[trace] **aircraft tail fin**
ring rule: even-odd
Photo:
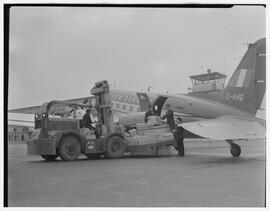
[[[263,104],[265,100],[266,80],[266,38],[263,38],[252,44],[249,44],[248,49],[236,69],[229,81],[224,91],[223,100],[225,104],[235,107],[241,110],[249,113],[255,115],[259,109],[260,110],[265,109],[265,106]]]

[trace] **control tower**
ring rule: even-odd
[[[192,87],[193,88],[189,89],[189,94],[209,94],[213,92],[219,92],[224,89],[225,84],[225,80],[227,76],[221,73],[217,72],[211,72],[211,69],[209,69],[208,68],[207,73],[203,74],[195,75],[190,76],[190,78],[192,83]]]

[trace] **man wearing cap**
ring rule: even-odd
[[[174,134],[174,138],[176,142],[177,146],[178,156],[183,157],[184,157],[184,142],[183,144],[184,136],[184,129],[185,128],[181,127],[182,119],[179,117],[177,117],[176,122],[176,128]]]
[[[86,112],[83,117],[83,126],[90,129],[91,130],[93,130],[94,129],[92,125],[91,126],[92,122],[90,115],[91,111],[91,110],[89,107],[86,111]]]
[[[175,128],[174,114],[170,107],[170,104],[167,104],[166,106],[166,110],[167,110],[165,114],[161,117],[162,120],[166,119],[167,121],[168,126],[169,124],[170,130],[171,131],[173,131]]]

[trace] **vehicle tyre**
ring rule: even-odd
[[[69,161],[76,160],[79,156],[81,152],[81,144],[80,144],[78,139],[74,136],[68,135],[70,136],[66,136],[61,140],[59,148],[59,154],[62,160],[67,161]]]
[[[106,145],[106,152],[104,153],[104,157],[109,158],[120,158],[122,157],[124,152],[125,152],[125,146],[124,139],[117,135],[113,135],[109,137],[108,137]]]
[[[85,154],[85,156],[89,159],[99,159],[101,157],[102,153],[88,153],[90,154]]]
[[[55,159],[59,156],[57,155],[41,155],[41,157],[47,161],[55,161]]]
[[[234,143],[232,143],[231,146],[231,153],[233,157],[239,157],[241,153],[241,149],[240,146]]]

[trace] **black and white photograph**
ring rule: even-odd
[[[267,208],[266,161],[266,72],[267,6],[263,4],[198,4],[118,4],[114,3],[64,4],[4,4],[4,47],[5,135],[3,140],[5,153],[4,207],[54,207],[151,208],[193,208],[208,207],[227,208],[232,207]]]

